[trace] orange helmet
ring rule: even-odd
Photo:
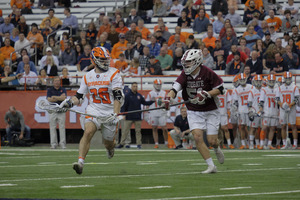
[[[292,76],[293,76],[291,72],[287,71],[283,73],[285,74],[283,76],[286,84],[289,85],[292,83]]]
[[[241,85],[246,85],[247,81],[247,77],[245,73],[241,73],[239,76],[239,81]]]
[[[233,83],[233,85],[236,89],[239,85],[239,75],[235,75],[237,76],[234,76]]]
[[[109,69],[111,56],[110,55],[109,51],[104,47],[96,47],[92,49],[90,56],[91,62],[97,67],[101,70],[103,71],[107,71]]]
[[[257,76],[256,74],[252,80],[252,85],[258,88],[262,87],[263,79],[263,77],[259,74],[257,74]]]
[[[161,90],[162,82],[161,80],[157,78],[157,80],[156,78],[153,82],[153,85],[155,90],[160,91]]]
[[[267,78],[267,85],[270,87],[274,87],[275,85],[276,80],[276,76],[273,74],[269,74]]]

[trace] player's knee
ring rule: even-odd
[[[218,143],[217,138],[213,138],[215,137],[211,138],[209,138],[211,137],[207,138],[208,142],[211,146],[216,146]]]

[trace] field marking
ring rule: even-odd
[[[258,163],[247,163],[249,164],[244,164],[242,165],[249,166],[260,166],[264,164]]]
[[[272,157],[300,157],[300,154],[275,154],[271,155],[263,155],[261,156]]]
[[[14,182],[33,181],[49,181],[58,180],[87,179],[116,178],[122,178],[141,177],[161,176],[188,175],[201,174],[202,172],[200,171],[196,171],[198,172],[180,172],[174,173],[154,174],[142,174],[122,175],[115,175],[107,176],[109,175],[103,176],[84,176],[64,177],[44,178],[32,178],[24,179],[6,180],[0,180],[0,183],[10,182]],[[287,168],[266,168],[256,169],[232,170],[218,171],[218,173],[226,173],[245,172],[264,171],[275,171],[280,170],[278,171],[285,170],[299,170],[300,168],[300,167],[291,167]]]
[[[150,187],[140,187],[137,189],[143,189],[141,190],[150,189],[158,189],[167,188],[171,188],[171,186],[154,186]]]
[[[8,162],[0,162],[0,164],[6,164],[10,162]]]
[[[90,187],[94,187],[94,185],[80,185],[74,186],[68,185],[70,186],[60,186],[60,188],[83,188]]]
[[[140,165],[155,165],[159,163],[155,162],[138,162],[135,164]]]
[[[249,186],[247,187],[239,187],[225,188],[220,188],[220,190],[233,190],[246,189],[250,189],[253,187]]]
[[[191,163],[193,164],[189,164],[194,166],[197,165],[195,166],[203,165],[207,165],[207,163]]]
[[[296,193],[300,193],[300,190],[293,190],[291,191],[282,191],[272,192],[254,193],[250,193],[236,194],[232,194],[216,195],[200,196],[182,197],[165,198],[153,199],[143,199],[146,200],[176,200],[181,199],[179,200],[186,199],[198,199],[215,198],[232,197],[250,196],[265,195],[285,194]]]
[[[0,187],[11,186],[16,186],[18,184],[0,184]]]
[[[26,156],[30,155],[31,156],[36,156],[34,155],[40,156],[40,154],[31,154],[17,153],[1,152],[0,152],[0,155],[15,155],[22,156]]]
[[[37,165],[53,165],[54,163],[54,165],[58,163],[55,162],[40,162],[42,163],[37,163]]]

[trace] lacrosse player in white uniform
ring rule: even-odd
[[[222,94],[218,95],[219,101],[219,105],[220,119],[220,123],[221,127],[222,137],[224,137],[223,134],[224,134],[227,141],[228,147],[228,148],[233,149],[234,149],[234,147],[231,142],[230,133],[228,129],[228,111],[230,103],[229,95],[230,95],[228,91],[226,89],[225,94]],[[224,149],[227,146],[223,146]]]
[[[233,87],[231,95],[229,92],[228,97],[230,104],[228,106],[230,109],[230,113],[229,122],[230,122],[232,126],[233,136],[234,140],[235,140],[237,136],[238,124],[238,112],[237,107],[233,106],[232,106],[234,101],[233,98],[234,95],[236,91],[236,89],[239,85],[239,75],[236,75],[233,80]]]
[[[78,162],[73,163],[73,168],[77,174],[81,174],[83,170],[84,161],[89,150],[91,140],[97,130],[101,130],[104,141],[104,145],[106,149],[108,158],[111,159],[114,155],[114,151],[115,143],[114,139],[117,131],[118,121],[117,115],[120,111],[120,108],[124,100],[124,97],[122,89],[122,80],[119,71],[115,68],[109,67],[111,58],[108,50],[103,47],[95,47],[91,53],[91,60],[95,66],[95,68],[83,76],[80,87],[75,96],[63,102],[64,107],[68,108],[80,104],[85,94],[89,93],[90,98],[89,100],[89,104],[86,109],[86,113],[105,119],[103,121],[86,115],[84,125],[84,133],[79,145],[79,157]]]
[[[262,85],[263,77],[260,75],[255,75],[255,76],[252,80],[252,85],[254,86],[250,91],[248,100],[248,104],[249,112],[248,114],[250,122],[250,132],[249,136],[250,140],[250,144],[249,149],[254,149],[254,137],[257,148],[259,148],[259,134],[257,131],[258,128],[261,127],[261,114],[259,108],[259,101]]]
[[[278,108],[277,104],[275,100],[276,90],[275,86],[276,78],[274,74],[270,74],[267,78],[267,87],[262,88],[259,100],[260,112],[264,113],[263,114],[262,127],[260,139],[260,145],[259,149],[276,149],[272,146],[272,142],[274,135],[274,133],[278,123]],[[267,146],[264,146],[264,140],[266,136],[267,132],[268,134],[268,142]]]
[[[158,126],[162,127],[164,140],[165,141],[165,145],[168,145],[168,131],[166,126],[167,118],[167,111],[163,109],[159,109],[159,110],[150,111],[150,122],[152,126],[153,139],[154,139],[155,144],[154,148],[159,148],[158,143],[159,145],[158,134]],[[154,90],[150,91],[146,99],[148,101],[153,100],[151,101],[155,101],[154,103],[149,106],[149,108],[154,108],[161,107],[167,94],[165,90],[161,90],[162,85],[162,81],[159,79],[155,79],[153,83]]]
[[[280,107],[279,121],[282,126],[281,133],[282,133],[283,147],[280,149],[287,149],[287,144],[286,142],[287,134],[286,130],[289,122],[290,126],[291,125],[294,142],[292,149],[297,149],[298,140],[298,136],[296,124],[296,106],[294,106],[298,103],[299,97],[299,90],[296,85],[292,83],[292,80],[293,76],[291,72],[284,72],[284,77],[285,83],[280,86],[276,91],[276,98],[277,102]]]
[[[240,84],[241,85],[236,88],[233,98],[234,101],[232,106],[234,106],[238,107],[239,117],[239,122],[241,134],[241,142],[242,144],[239,149],[246,149],[246,141],[247,127],[249,123],[248,114],[248,98],[250,91],[252,88],[252,86],[251,85],[246,83],[247,82],[247,78],[245,73],[242,73],[241,72],[239,82]]]

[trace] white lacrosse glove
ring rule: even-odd
[[[107,119],[106,118],[106,123],[108,123],[110,125],[117,125],[120,120],[117,115],[116,113],[111,113]]]
[[[70,108],[74,106],[72,105],[74,105],[72,100],[70,99],[66,99],[58,106],[61,108]]]
[[[290,110],[290,109],[289,105],[285,102],[284,102],[281,107],[282,107],[282,108],[285,112],[289,112]]]
[[[208,92],[201,89],[199,90],[198,90],[196,95],[195,98],[191,99],[190,100],[191,103],[196,104],[202,105],[205,104],[206,99],[211,98],[211,96]]]

